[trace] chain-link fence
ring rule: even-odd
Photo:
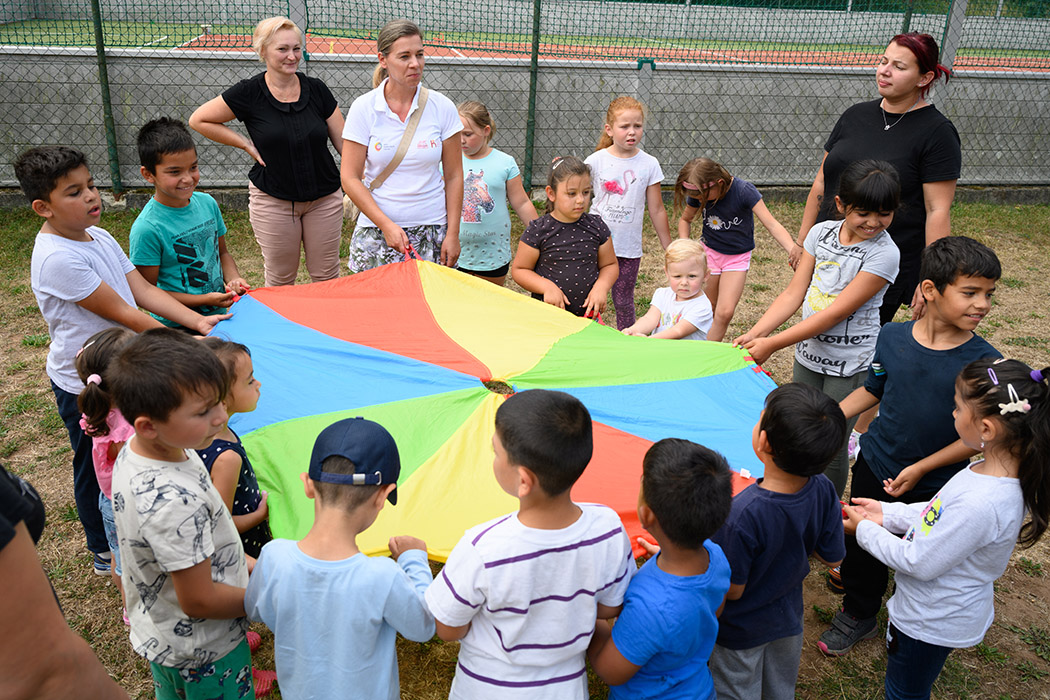
[[[288,15],[309,33],[303,70],[327,82],[345,111],[354,98],[370,89],[377,30],[391,18],[410,17],[426,31],[426,84],[457,102],[474,98],[488,105],[499,125],[495,145],[513,155],[537,185],[553,155],[571,153],[583,156],[594,149],[609,101],[619,94],[635,95],[650,107],[643,147],[661,162],[670,181],[685,160],[707,154],[741,176],[761,184],[809,185],[831,128],[846,106],[878,97],[872,67],[893,34],[908,30],[932,33],[942,47],[941,62],[956,69],[951,82],[935,87],[931,100],[955,122],[963,141],[963,184],[1000,185],[1050,184],[1050,0],[558,0],[246,0],[191,0],[163,5],[143,0],[0,0],[0,68],[4,89],[0,99],[0,185],[15,185],[11,162],[26,147],[48,143],[73,144],[87,151],[99,182],[118,190],[142,186],[133,142],[139,125],[161,114],[186,119],[195,107],[262,69],[250,47],[253,24],[271,15]],[[249,161],[246,153],[201,140],[202,185],[245,185]]]

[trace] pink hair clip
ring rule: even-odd
[[[996,374],[993,368],[989,367],[987,371],[990,378],[994,385],[998,386],[999,382]]]
[[[92,340],[83,346],[76,352],[75,357],[77,358],[89,347],[96,341]]]
[[[93,373],[87,377],[85,383],[88,384],[100,385],[102,381],[101,375]]]
[[[1012,412],[1027,413],[1031,410],[1031,406],[1027,399],[1020,397],[1012,384],[1008,384],[1008,395],[1010,399],[1009,403],[1002,403],[998,404],[1000,409],[1000,415],[1005,415]]]

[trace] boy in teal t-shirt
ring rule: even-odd
[[[143,177],[155,187],[155,193],[132,225],[130,237],[130,260],[145,278],[168,292],[178,301],[204,315],[221,313],[232,304],[235,297],[251,289],[241,276],[225,242],[226,227],[217,203],[210,195],[194,191],[200,179],[196,149],[191,136],[181,121],[165,118],[149,121],[139,132],[137,142]],[[158,316],[159,321],[171,327],[179,327],[175,322]]]

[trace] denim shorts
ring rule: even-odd
[[[118,540],[111,499],[107,498],[104,493],[100,492],[98,505],[102,517],[105,534],[112,556],[112,571],[119,576],[122,574],[122,570]]]

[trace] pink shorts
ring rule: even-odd
[[[708,268],[711,275],[719,275],[723,272],[730,271],[749,271],[752,251],[739,254],[723,254],[712,249],[704,244]]]

